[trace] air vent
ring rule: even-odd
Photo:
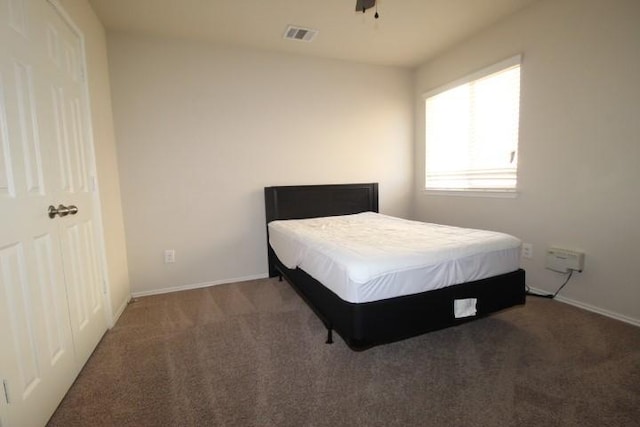
[[[310,42],[315,38],[319,31],[317,30],[289,25],[287,28],[283,37],[286,39],[301,41]]]

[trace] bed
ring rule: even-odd
[[[385,294],[379,297],[366,292],[351,294],[345,292],[346,286],[337,286],[331,278],[324,279],[327,285],[321,283],[322,271],[311,266],[300,268],[279,242],[284,234],[279,224],[290,223],[313,226],[319,230],[332,223],[367,221],[391,221],[403,226],[400,219],[386,218],[378,213],[378,183],[356,184],[289,186],[264,187],[267,235],[269,276],[285,278],[318,316],[327,329],[327,343],[333,342],[332,332],[336,331],[352,350],[363,350],[373,346],[392,342],[477,319],[506,308],[525,303],[525,272],[511,261],[511,267],[500,267],[511,271],[461,283],[448,284],[424,291],[412,287],[402,295]],[[274,250],[273,245],[278,246],[281,256]],[[421,281],[430,282],[431,278],[427,276]],[[284,221],[280,220],[305,220],[301,221]],[[384,258],[378,258],[380,264]]]

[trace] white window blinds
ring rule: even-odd
[[[436,90],[427,95],[425,103],[426,190],[463,190],[512,191],[516,189],[519,118],[520,56],[516,56],[472,75],[447,87]]]

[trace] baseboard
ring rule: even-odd
[[[640,327],[640,320],[636,319],[613,312],[578,301],[558,295],[553,299],[555,300],[564,303],[599,314],[639,327]],[[549,292],[541,289],[530,287],[530,290],[536,293],[545,294],[549,294]]]
[[[131,299],[130,297],[125,300],[121,306],[117,309],[112,318],[112,324],[108,327],[111,328],[115,325],[127,306]]]
[[[202,288],[219,285],[252,280],[263,279],[268,277],[268,274],[259,274],[261,275],[256,275],[225,279],[215,281],[184,285],[174,287],[158,289],[147,291],[135,292],[131,293],[133,298],[169,293],[182,291]]]

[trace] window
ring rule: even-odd
[[[517,184],[517,161],[519,118],[520,55],[501,62],[427,94],[425,101],[425,189],[432,190],[514,192]]]

